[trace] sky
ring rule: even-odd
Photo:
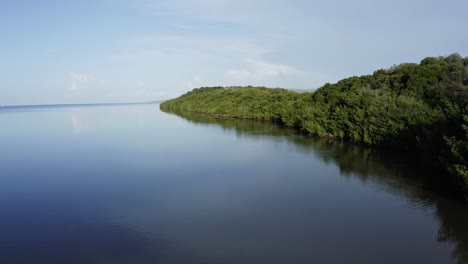
[[[194,88],[205,86],[252,85],[298,89],[316,89],[328,82],[333,83],[343,78],[370,74],[375,70],[406,62],[419,62],[427,56],[443,56],[457,53],[468,57],[468,1],[464,0],[353,0],[112,0],[82,0],[78,1],[60,0],[0,0],[0,105],[123,102],[141,102],[174,98]]]

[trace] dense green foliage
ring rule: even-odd
[[[263,120],[280,120],[280,113],[278,110],[283,108],[282,105],[286,102],[292,102],[298,99],[298,93],[293,92],[282,89],[271,89],[263,87],[231,87],[227,88],[221,87],[211,87],[209,88],[199,88],[185,94],[175,100],[167,101],[160,105],[162,109],[176,109],[215,114],[222,116]]]
[[[179,97],[161,104],[161,110],[178,110],[205,113],[228,117],[275,121],[289,127],[293,127],[314,136],[339,139],[376,146],[419,152],[424,160],[452,175],[449,180],[468,189],[468,59],[456,54],[445,57],[430,57],[422,60],[420,64],[407,63],[376,71],[371,75],[347,78],[335,84],[327,84],[311,93],[298,93],[282,89],[272,89],[261,87],[226,87],[198,88]]]

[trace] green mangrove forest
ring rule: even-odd
[[[405,63],[386,69],[377,70],[373,74],[343,79],[334,84],[327,83],[313,92],[300,93],[280,88],[252,87],[204,87],[195,89],[179,97],[160,104],[161,110],[171,112],[176,111],[202,113],[222,118],[234,118],[276,122],[286,127],[290,127],[312,136],[347,141],[374,147],[415,154],[419,159],[420,164],[438,171],[441,179],[457,189],[453,191],[467,198],[468,188],[468,57],[453,54],[445,57],[427,57],[419,63]]]

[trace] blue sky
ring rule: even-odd
[[[368,74],[379,68],[386,68],[402,62],[418,62],[425,57],[457,53],[468,57],[468,0],[396,0],[392,1],[368,0],[347,1],[343,0],[163,0],[88,0],[72,1],[1,0],[0,5],[0,105],[27,104],[116,102],[133,102],[173,98],[191,89],[202,86],[260,85],[264,86],[306,89],[315,89],[327,82],[335,82],[344,77]]]

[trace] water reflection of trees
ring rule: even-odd
[[[389,152],[361,147],[337,141],[315,139],[302,136],[290,129],[282,128],[273,124],[246,120],[216,118],[208,115],[185,112],[171,112],[174,114],[196,125],[209,126],[217,126],[227,131],[234,131],[238,137],[268,137],[272,140],[279,141],[287,140],[295,145],[298,151],[312,154],[320,158],[325,162],[331,162],[338,166],[342,176],[347,177],[356,177],[365,182],[371,181],[385,190],[406,198],[410,203],[420,206],[430,207],[434,209],[436,215],[440,222],[439,232],[435,237],[438,241],[452,243],[455,247],[453,254],[458,263],[468,263],[468,210],[464,204],[443,196],[447,186],[441,186],[441,182],[437,181],[437,177],[430,177],[431,171],[427,171],[423,167],[417,166],[411,155],[403,153],[394,154]]]

